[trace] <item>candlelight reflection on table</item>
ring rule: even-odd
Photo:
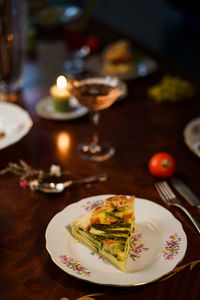
[[[69,134],[65,132],[60,132],[57,137],[56,143],[57,149],[60,155],[61,154],[63,156],[67,155],[68,152],[71,144],[71,139]]]

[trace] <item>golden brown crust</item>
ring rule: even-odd
[[[120,76],[124,75],[124,76],[129,74],[134,71],[135,65],[132,61],[132,63],[121,63],[121,62],[116,64],[111,62],[105,62],[103,65],[103,70],[102,68],[103,73],[108,75],[108,74],[113,76],[122,75]]]
[[[103,54],[103,60],[102,71],[104,74],[108,74],[114,76],[120,75],[124,76],[130,74],[134,69],[135,65],[133,62],[134,58],[133,57],[133,53],[130,42],[127,40],[120,40],[108,45]]]
[[[87,213],[81,217],[73,221],[71,225],[73,227],[81,227],[86,230],[88,230],[86,229],[90,226],[91,212],[89,212]]]
[[[102,205],[97,207],[91,212],[90,221],[88,224],[100,223],[98,221],[98,214],[107,210],[110,208],[113,209],[119,209],[119,210],[132,208],[132,205],[133,207],[135,197],[133,196],[132,196],[129,198],[128,198],[124,195],[118,195],[106,199],[105,203]]]
[[[116,42],[111,44],[105,49],[104,53],[103,58],[105,62],[127,62],[131,60],[132,58],[132,54],[130,42],[126,40],[120,40]]]
[[[124,210],[129,208],[132,209],[134,202],[135,196],[132,196],[128,198],[124,195],[118,195],[116,196],[110,197],[106,199],[105,203],[102,205],[97,207],[90,212],[78,219],[73,222],[73,227],[76,223],[76,226],[80,226],[86,230],[93,224],[99,223],[101,222],[98,216],[100,213],[105,211],[109,209],[109,208],[114,209]],[[124,217],[128,219],[131,216],[125,214]],[[111,219],[107,218],[107,222],[112,221],[112,217],[109,218]]]
[[[124,195],[119,195],[117,196],[111,197],[107,199],[105,204],[107,207],[107,205],[112,207],[113,208],[119,208],[119,209],[131,207],[135,198],[136,197],[132,196],[129,198],[128,198]]]

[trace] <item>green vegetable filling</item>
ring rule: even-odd
[[[95,228],[95,229],[104,230],[110,229],[113,228],[130,228],[131,225],[127,223],[123,223],[122,219],[121,222],[112,223],[111,225],[107,224],[92,224],[91,226]]]
[[[89,229],[85,231],[81,228],[79,228],[80,234],[86,238],[89,244],[95,248],[98,251],[103,248],[103,250],[110,254],[119,260],[121,260],[124,252],[126,252],[127,246],[127,240],[130,236],[130,232],[131,226],[126,220],[117,215],[121,210],[115,209],[110,212],[106,212],[106,216],[111,217],[117,220],[111,224],[92,224]],[[114,242],[110,244],[104,243],[103,244],[103,240],[113,240]]]

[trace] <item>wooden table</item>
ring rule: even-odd
[[[110,177],[107,182],[78,186],[67,190],[59,195],[48,195],[21,188],[19,184],[19,178],[11,174],[1,176],[0,187],[0,267],[0,298],[6,300],[22,299],[31,300],[47,299],[58,300],[65,297],[71,300],[90,294],[103,293],[92,297],[96,299],[171,299],[191,299],[196,300],[200,294],[200,268],[198,264],[190,271],[188,267],[169,279],[134,287],[117,287],[101,286],[77,279],[67,274],[56,266],[51,259],[45,247],[45,230],[52,217],[68,205],[88,196],[107,194],[134,194],[138,197],[148,199],[165,207],[158,195],[154,186],[155,179],[149,174],[147,166],[149,158],[155,153],[161,151],[169,152],[175,157],[177,165],[177,175],[181,176],[200,198],[200,161],[186,146],[183,139],[183,128],[192,119],[200,115],[200,102],[198,96],[192,100],[174,104],[169,103],[157,104],[147,97],[147,89],[159,81],[165,74],[176,74],[191,80],[195,85],[199,86],[200,80],[182,68],[176,67],[166,59],[151,51],[136,41],[135,44],[158,60],[159,70],[154,74],[145,78],[127,81],[128,93],[126,98],[102,112],[99,127],[99,131],[101,138],[112,143],[116,149],[116,153],[114,157],[104,162],[96,163],[81,160],[76,154],[76,148],[80,141],[89,140],[92,133],[87,116],[68,122],[56,122],[40,118],[36,113],[35,106],[42,97],[47,96],[49,88],[61,71],[66,52],[62,41],[42,40],[38,42],[38,55],[36,61],[28,63],[28,75],[24,92],[18,103],[28,110],[33,121],[33,126],[28,134],[17,143],[2,150],[0,154],[0,169],[4,168],[9,162],[18,162],[21,158],[35,168],[47,170],[51,164],[57,164],[69,173],[69,177],[78,178],[103,172],[108,173]],[[180,220],[186,233],[188,241],[187,253],[180,265],[199,259],[200,240],[197,232],[185,215],[177,209],[171,207],[170,211]],[[123,36],[101,25],[96,32],[102,36],[106,42]],[[64,148],[60,147],[58,140],[62,133],[68,134],[69,144]],[[199,220],[199,211],[184,202],[185,207]]]

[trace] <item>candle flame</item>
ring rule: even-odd
[[[67,83],[67,78],[66,80],[65,76],[62,75],[58,77],[57,80],[57,84],[58,88],[64,89],[65,87],[66,89]]]

